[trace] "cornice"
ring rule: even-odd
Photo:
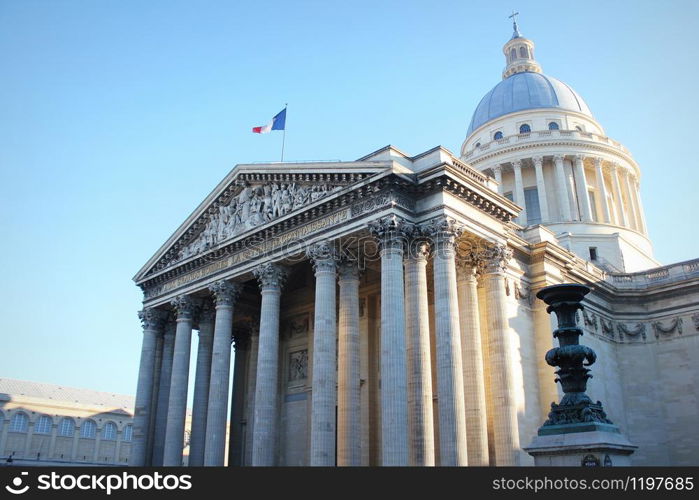
[[[484,154],[480,156],[467,158],[466,161],[475,168],[480,164],[489,162],[498,157],[517,152],[531,150],[544,147],[548,149],[557,148],[573,147],[590,151],[594,151],[609,154],[617,157],[623,160],[626,164],[631,166],[636,176],[640,179],[640,168],[635,161],[629,154],[618,148],[612,145],[582,140],[568,139],[560,139],[558,140],[550,140],[534,141],[525,143],[506,146]],[[547,151],[540,154],[542,156],[552,156],[554,152]]]

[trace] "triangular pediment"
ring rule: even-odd
[[[235,167],[185,221],[136,275],[133,280],[140,283],[178,266],[183,265],[240,238],[244,238],[294,214],[313,208],[369,179],[387,172],[409,173],[392,161],[357,161],[353,162],[329,162],[285,164],[240,164]]]

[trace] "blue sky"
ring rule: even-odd
[[[608,135],[628,147],[642,168],[642,197],[657,258],[664,264],[699,257],[693,203],[699,178],[693,138],[699,110],[696,86],[698,71],[694,58],[699,3],[692,1],[541,2],[444,1],[252,2],[214,1],[0,0],[0,49],[3,61],[0,82],[0,256],[0,299],[2,360],[0,376],[48,382],[129,394],[135,393],[141,336],[137,315],[142,295],[130,278],[236,163],[278,160],[282,134],[253,135],[250,127],[264,124],[288,102],[286,160],[353,160],[389,143],[413,155],[440,144],[458,153],[473,110],[482,96],[499,81],[504,61],[501,48],[511,34],[510,10],[519,9],[521,32],[537,44],[536,55],[545,72],[566,82],[583,96]]]

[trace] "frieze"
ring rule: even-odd
[[[634,326],[630,327],[622,323],[618,323],[618,330],[620,339],[622,339],[624,335],[628,337],[635,338],[641,336],[644,341],[646,340],[646,325],[643,323],[638,323]]]
[[[589,326],[592,331],[596,332],[598,327],[597,318],[593,313],[589,313],[583,309],[582,313],[585,326]]]
[[[310,234],[339,224],[350,219],[350,209],[348,208],[330,215],[323,217],[303,226],[292,229],[269,240],[261,241],[254,245],[200,268],[182,275],[159,286],[146,289],[145,295],[147,299],[166,293],[177,288],[215,273],[222,270],[234,267],[273,250],[299,241]]]
[[[682,330],[683,322],[682,318],[673,318],[666,327],[661,321],[653,321],[652,326],[656,339],[658,339],[663,335],[667,336],[672,335],[673,332],[677,331],[678,335],[682,335]]]
[[[221,243],[239,234],[283,216],[297,209],[313,203],[318,200],[342,189],[343,185],[330,185],[326,184],[304,185],[294,183],[269,182],[255,185],[244,182],[240,191],[236,196],[230,198],[227,203],[221,203],[216,207],[201,231],[194,239],[181,249],[173,262],[176,263],[209,250]]]

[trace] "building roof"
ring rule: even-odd
[[[133,396],[103,392],[88,389],[68,387],[51,384],[4,378],[0,378],[0,400],[5,396],[11,400],[21,396],[40,399],[53,400],[57,402],[65,402],[76,403],[91,406],[101,406],[107,409],[119,408],[133,412],[135,398]]]
[[[554,78],[541,73],[529,72],[522,72],[513,74],[499,83],[482,98],[473,115],[467,134],[469,137],[472,132],[488,122],[505,115],[524,110],[544,108],[556,108],[583,113],[592,118],[592,113],[582,98],[568,85]]]

